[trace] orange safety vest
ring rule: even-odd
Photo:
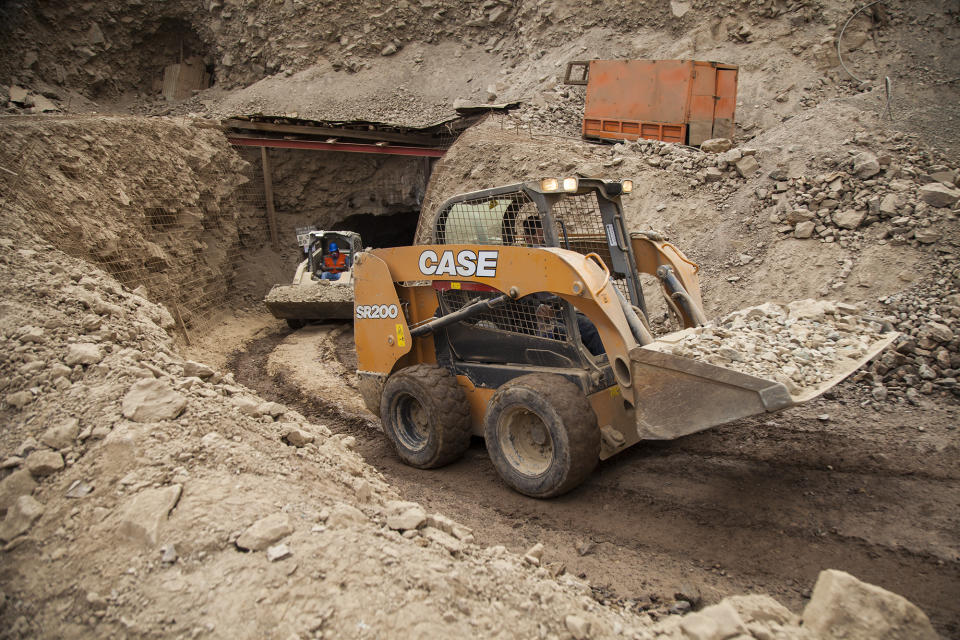
[[[335,260],[332,255],[328,254],[324,257],[324,271],[334,273],[338,273],[346,270],[346,256],[340,252]]]

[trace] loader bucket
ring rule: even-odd
[[[278,285],[273,287],[265,298],[265,304],[274,317],[282,319],[303,320],[352,319],[354,312],[353,286],[321,282],[308,285]]]
[[[857,359],[846,359],[836,362],[830,373],[830,378],[815,387],[801,388],[791,395],[786,386],[779,382],[746,374],[727,368],[660,351],[657,343],[643,347],[637,347],[630,351],[630,363],[635,395],[635,414],[637,434],[640,439],[669,440],[742,418],[783,409],[813,399],[841,381],[878,354],[899,335],[891,332],[872,344],[867,352]]]

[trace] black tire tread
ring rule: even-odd
[[[421,393],[420,402],[432,405],[432,413],[445,417],[441,423],[440,444],[435,456],[427,463],[415,465],[421,468],[437,468],[448,464],[460,458],[469,446],[471,434],[470,409],[465,395],[454,375],[448,369],[432,364],[417,364],[400,370],[391,375],[387,382],[388,386],[396,375],[411,380]],[[388,437],[399,451],[399,445],[388,432]]]
[[[595,415],[589,402],[579,386],[568,380],[554,374],[535,374],[521,376],[502,385],[497,392],[508,393],[511,388],[525,387],[546,400],[555,410],[564,424],[570,426],[567,431],[572,463],[569,473],[562,483],[545,492],[530,495],[540,498],[548,498],[558,496],[571,490],[583,482],[592,472],[598,463],[601,443]]]

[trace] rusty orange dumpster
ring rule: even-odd
[[[565,81],[569,84],[585,84],[587,88],[582,132],[584,138],[627,140],[642,138],[697,145],[710,138],[733,137],[737,87],[738,67],[734,65],[694,60],[593,60],[569,62]]]

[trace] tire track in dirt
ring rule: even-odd
[[[798,611],[822,568],[839,568],[907,597],[924,609],[940,632],[952,637],[960,634],[960,561],[956,555],[960,490],[955,471],[941,464],[951,451],[928,452],[894,433],[871,438],[860,431],[864,412],[857,407],[833,407],[830,411],[850,413],[833,421],[827,434],[814,417],[798,410],[778,415],[774,426],[747,420],[680,440],[635,447],[606,462],[576,491],[549,501],[533,500],[509,490],[498,478],[480,440],[475,438],[464,459],[437,471],[421,471],[401,464],[383,436],[371,422],[346,415],[317,397],[307,397],[280,375],[265,377],[266,359],[287,334],[281,332],[249,343],[246,350],[232,355],[228,364],[238,380],[267,398],[288,403],[309,417],[326,422],[331,429],[357,437],[357,450],[407,498],[444,512],[472,528],[481,544],[501,544],[519,551],[540,540],[548,546],[548,562],[560,562],[609,593],[644,602],[668,602],[683,585],[695,584],[708,600],[735,593],[766,591]],[[333,345],[339,359],[351,367],[350,332]],[[586,542],[594,548],[585,556],[577,552]],[[912,419],[894,416],[887,423]]]

